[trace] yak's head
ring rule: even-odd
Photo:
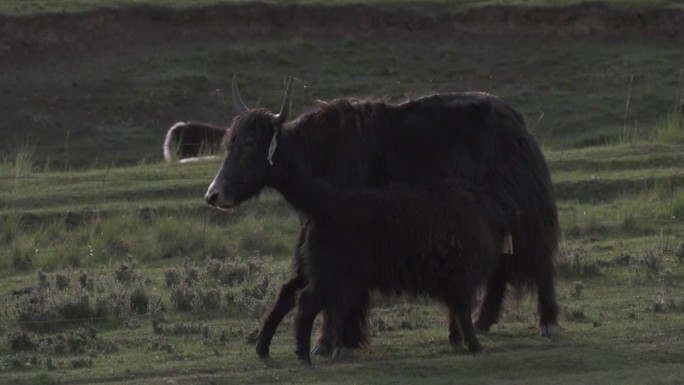
[[[207,203],[220,209],[228,209],[234,207],[258,193],[268,183],[273,164],[272,160],[282,124],[287,120],[290,111],[291,101],[291,78],[287,85],[281,109],[278,114],[274,114],[264,109],[249,109],[242,100],[239,94],[236,77],[234,77],[232,87],[233,102],[238,115],[234,119],[223,140],[223,145],[226,152],[226,157],[218,173],[209,187],[205,197]]]

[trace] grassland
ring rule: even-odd
[[[653,383],[677,383],[682,373],[682,327],[684,308],[684,263],[679,242],[684,229],[680,216],[684,209],[683,188],[675,183],[681,172],[682,145],[642,142],[546,152],[562,197],[559,201],[564,240],[558,296],[564,308],[562,337],[552,340],[537,338],[532,300],[509,298],[502,323],[481,338],[487,352],[478,358],[448,347],[441,311],[424,300],[381,300],[373,313],[374,336],[372,349],[349,363],[331,363],[324,358],[314,361],[318,369],[302,375],[292,357],[291,319],[287,318],[273,344],[272,360],[258,361],[249,340],[259,316],[286,274],[299,220],[276,194],[268,193],[229,214],[216,213],[204,207],[200,197],[219,164],[176,165],[156,163],[131,167],[62,172],[27,172],[12,180],[12,189],[3,189],[3,302],[2,333],[5,339],[2,383],[166,383],[342,383],[435,383],[457,381],[472,383],[579,383],[599,380],[603,383],[639,383],[646,372]],[[49,286],[56,312],[26,314],[24,300],[11,294],[16,289]],[[114,298],[130,299],[137,288],[148,301],[144,311],[125,310]],[[170,286],[171,271],[183,282],[194,275],[197,284]],[[46,336],[66,341],[66,347],[46,342]],[[96,338],[75,338],[95,329]],[[21,344],[22,337],[34,342],[32,349]],[[53,319],[67,319],[74,317],[67,327]],[[4,175],[14,175],[7,162]],[[76,319],[79,310],[87,320]],[[83,294],[92,293],[83,305]]]
[[[290,32],[226,39],[233,35],[186,26],[183,33],[140,28],[100,42],[98,46],[71,44],[62,52],[30,47],[3,63],[0,80],[1,133],[5,138],[0,167],[0,384],[264,384],[277,383],[394,384],[398,383],[541,384],[679,384],[684,376],[684,137],[681,105],[683,49],[680,40],[655,36],[625,39],[619,37],[451,34],[444,31],[361,33],[348,29],[324,36]],[[162,164],[160,147],[166,128],[178,120],[201,120],[228,124],[232,114],[222,92],[234,72],[241,73],[243,98],[252,106],[277,106],[286,74],[298,76],[294,110],[299,113],[313,106],[313,100],[355,95],[402,99],[407,95],[474,89],[495,93],[522,110],[544,149],[556,188],[563,236],[558,293],[563,308],[561,337],[542,340],[535,329],[534,300],[509,296],[501,323],[480,338],[486,353],[475,357],[449,347],[442,312],[424,299],[378,299],[371,317],[374,333],[371,349],[348,363],[315,358],[315,370],[303,370],[294,363],[291,317],[286,318],[273,342],[270,360],[259,360],[253,350],[253,334],[261,314],[288,273],[289,262],[300,220],[275,192],[268,192],[228,214],[209,209],[201,200],[220,163]],[[132,2],[2,2],[0,13],[15,15],[42,11],[75,12],[105,5],[128,7]],[[434,12],[442,2],[409,2],[407,6]],[[493,4],[497,1],[463,1],[453,7]],[[610,4],[644,5],[640,2],[615,1]],[[649,5],[677,6],[677,2],[665,1]]]

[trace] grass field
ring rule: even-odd
[[[3,113],[0,169],[0,384],[319,384],[451,384],[680,384],[684,375],[684,127],[682,112],[684,51],[680,39],[652,36],[624,39],[618,37],[455,34],[436,32],[361,34],[348,29],[328,36],[293,33],[246,36],[239,40],[225,40],[228,35],[187,25],[182,33],[155,30],[133,23],[128,35],[102,40],[97,46],[72,44],[62,52],[38,48],[17,49],[0,72],[0,107]],[[483,90],[499,95],[522,110],[545,151],[558,197],[563,239],[559,261],[558,299],[563,309],[559,338],[541,339],[535,327],[534,298],[509,296],[501,322],[480,339],[486,353],[477,357],[449,347],[443,312],[423,298],[378,299],[372,313],[373,346],[349,363],[314,357],[314,370],[303,370],[295,364],[291,317],[286,318],[273,341],[270,360],[258,360],[252,345],[258,319],[288,273],[289,262],[300,220],[273,191],[226,214],[210,208],[201,200],[220,162],[179,165],[160,162],[164,131],[177,120],[204,120],[227,125],[233,115],[223,93],[234,71],[240,73],[243,97],[248,104],[275,108],[281,96],[284,76],[296,75],[295,112],[311,109],[314,100],[346,96],[388,97],[393,100],[440,91]],[[2,2],[0,12],[9,15],[85,10],[103,5],[127,7],[135,2]],[[614,1],[622,5],[682,6],[678,1],[647,2]],[[407,7],[434,12],[442,2],[407,2]],[[463,1],[453,8],[501,3],[495,1]],[[518,1],[521,5],[551,4],[543,1]]]
[[[299,221],[276,194],[267,194],[229,214],[213,213],[199,199],[219,164],[187,165],[152,164],[133,167],[64,172],[29,172],[14,180],[15,193],[3,191],[3,244],[2,248],[4,307],[1,330],[5,338],[2,383],[116,383],[132,380],[136,383],[317,383],[435,383],[457,381],[472,383],[584,383],[599,380],[603,383],[639,383],[645,371],[653,383],[676,383],[684,371],[682,363],[684,308],[684,265],[679,244],[684,227],[680,217],[684,204],[681,186],[675,182],[681,171],[682,146],[638,143],[546,152],[558,186],[563,186],[559,203],[564,239],[559,298],[564,309],[561,337],[550,341],[536,336],[532,301],[510,299],[502,323],[480,339],[487,351],[476,358],[448,347],[441,311],[423,300],[382,300],[372,314],[374,335],[372,349],[350,363],[331,363],[323,358],[315,361],[317,369],[304,376],[293,361],[292,319],[286,319],[273,343],[272,360],[258,360],[249,341],[258,317],[284,277]],[[13,290],[40,285],[39,294],[52,289],[41,313],[22,311],[25,301],[10,294]],[[47,179],[60,187],[33,194],[16,193],[44,187]],[[145,311],[135,310],[135,291],[143,292]],[[196,277],[196,283],[184,285],[188,277]],[[169,285],[172,276],[177,276],[179,284]],[[97,332],[95,338],[85,337],[92,329]]]

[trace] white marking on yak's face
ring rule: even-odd
[[[277,146],[277,138],[278,130],[275,130],[272,136],[272,138],[269,145],[268,152],[267,160],[270,166],[274,165],[273,164],[273,157],[275,153]]]
[[[507,234],[504,239],[504,242],[502,248],[502,253],[504,254],[508,254],[513,255],[514,253],[512,236],[509,234]]]

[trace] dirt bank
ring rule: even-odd
[[[74,14],[52,14],[18,18],[0,17],[0,58],[21,57],[47,52],[83,50],[112,44],[143,43],[159,40],[195,38],[205,35],[237,39],[242,35],[259,36],[273,34],[314,35],[396,35],[422,31],[449,34],[461,33],[494,35],[505,34],[564,36],[633,37],[654,36],[676,39],[684,39],[684,9],[640,8],[615,8],[599,3],[588,3],[565,7],[517,7],[495,6],[470,9],[462,13],[434,16],[411,10],[385,10],[362,5],[335,6],[275,5],[253,3],[238,5],[228,5],[182,10],[142,7],[119,10],[106,9]]]

